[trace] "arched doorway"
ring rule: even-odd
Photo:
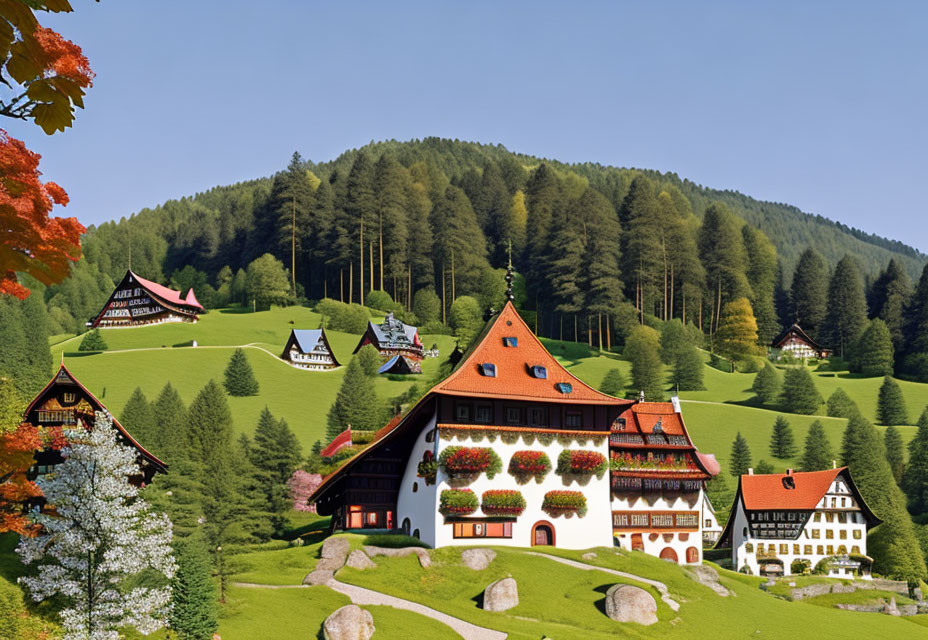
[[[403,534],[408,535],[410,534],[411,524],[410,519],[406,517],[403,521],[402,526],[402,530]]]
[[[670,547],[666,547],[660,552],[659,557],[662,559],[678,563],[678,557],[676,552]]]
[[[686,562],[689,564],[694,564],[699,562],[699,550],[695,547],[689,547],[686,551]]]
[[[555,531],[554,525],[547,521],[539,521],[532,526],[531,541],[531,546],[556,546]]]

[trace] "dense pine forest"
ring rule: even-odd
[[[918,341],[918,317],[928,296],[928,283],[918,288],[914,303],[912,282],[919,277],[927,256],[899,242],[880,238],[782,204],[756,201],[737,192],[710,190],[672,174],[588,164],[573,165],[512,153],[503,147],[432,138],[421,141],[373,143],[326,163],[312,163],[295,154],[286,168],[272,177],[214,189],[90,229],[84,239],[84,257],[66,281],[45,291],[53,332],[80,331],[130,263],[138,274],[182,288],[192,286],[201,302],[214,307],[236,302],[250,305],[323,298],[380,306],[364,299],[373,291],[379,303],[386,292],[408,319],[422,323],[451,324],[452,301],[468,295],[485,309],[502,303],[502,270],[511,258],[519,275],[518,302],[540,334],[610,347],[622,342],[633,324],[678,318],[712,339],[724,318],[726,304],[746,298],[757,324],[757,342],[767,344],[785,324],[798,320],[809,334],[846,356],[867,327],[867,317],[884,319],[896,349]],[[279,260],[287,274],[274,271]]]

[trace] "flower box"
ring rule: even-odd
[[[576,514],[581,517],[585,516],[587,509],[587,503],[585,495],[581,492],[577,491],[570,491],[558,490],[548,492],[544,495],[542,506],[542,510],[552,517],[564,515]]]
[[[516,451],[511,457],[508,468],[508,472],[513,476],[519,479],[526,480],[531,477],[535,477],[539,481],[543,479],[551,469],[551,463],[549,458],[545,452],[539,451]]]
[[[701,470],[690,458],[679,458],[669,457],[662,460],[648,458],[628,453],[623,454],[613,454],[610,465],[612,470],[618,471],[627,470],[645,470],[657,472],[696,472]]]
[[[476,511],[479,505],[477,496],[469,489],[450,489],[441,491],[439,510],[443,515],[468,515]]]
[[[586,450],[564,450],[558,457],[558,463],[556,471],[557,475],[596,475],[601,478],[609,466],[609,464],[605,456],[599,452]]]
[[[417,476],[424,479],[427,485],[433,484],[436,478],[438,466],[439,466],[438,462],[432,458],[424,459],[417,464]]]
[[[475,475],[485,472],[491,480],[502,468],[502,463],[498,455],[491,448],[479,447],[468,447],[452,446],[444,449],[439,456],[439,466],[450,476],[458,476]]]
[[[489,516],[520,516],[526,507],[526,502],[520,491],[514,490],[490,490],[482,493],[481,508],[484,513]]]

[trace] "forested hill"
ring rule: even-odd
[[[879,275],[887,272],[909,278],[899,286],[911,289],[928,257],[901,243],[864,233],[786,205],[758,201],[737,192],[708,189],[671,174],[590,164],[571,164],[514,153],[500,146],[431,138],[420,141],[371,143],[322,164],[304,160],[297,155],[275,176],[208,190],[89,230],[84,239],[84,257],[65,282],[46,291],[45,298],[57,329],[75,331],[94,313],[127,267],[130,245],[133,269],[146,277],[182,288],[192,286],[207,306],[248,301],[244,273],[251,263],[268,252],[296,274],[297,294],[308,299],[327,297],[358,302],[371,290],[385,290],[409,312],[416,292],[432,290],[441,298],[443,323],[455,298],[474,295],[482,306],[492,306],[502,280],[494,270],[505,266],[511,244],[513,261],[524,282],[523,308],[543,314],[539,332],[565,334],[565,326],[591,325],[637,314],[679,318],[712,328],[723,303],[742,297],[749,298],[764,341],[799,314],[803,301],[790,298],[796,284],[792,275],[804,251],[815,287],[802,287],[814,305],[825,305],[822,281],[846,254],[852,257],[863,282],[881,288]],[[871,298],[871,316],[883,313],[882,292]],[[823,324],[807,315],[804,325]]]

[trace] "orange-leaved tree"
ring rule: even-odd
[[[70,12],[72,8],[67,0],[0,0],[0,115],[23,120],[31,119],[48,134],[63,130],[74,121],[76,107],[83,107],[84,91],[92,85],[94,75],[86,58],[79,47],[56,32],[39,24],[35,12]],[[49,217],[54,204],[67,205],[67,193],[53,182],[42,183],[38,169],[39,155],[28,150],[23,143],[0,129],[0,230],[0,293],[25,298],[30,292],[17,281],[16,272],[27,273],[45,284],[57,283],[69,274],[69,262],[80,258],[80,236],[85,229],[76,219]]]

